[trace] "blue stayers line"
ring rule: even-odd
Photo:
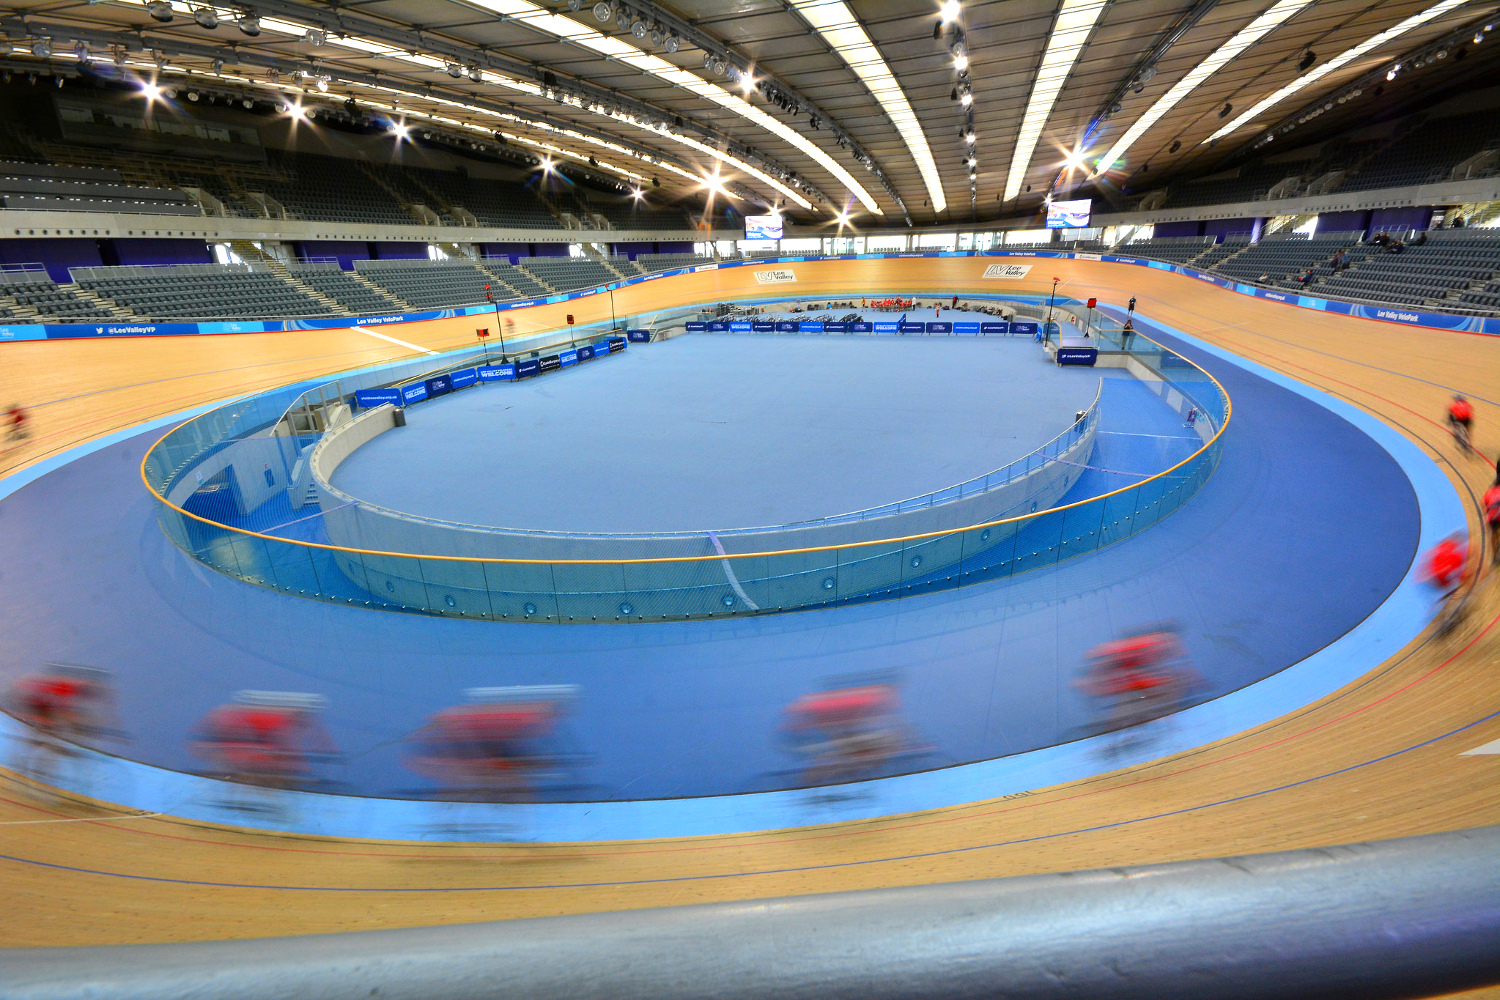
[[[508,886],[442,887],[332,887],[227,883],[120,873],[45,862],[8,855],[0,855],[0,859],[49,869],[131,880],[205,887],[318,892],[393,893],[442,892],[497,892],[626,886],[731,879],[837,869],[925,859],[1034,843],[1071,836],[1089,834],[1192,813],[1262,797],[1351,772],[1398,757],[1441,741],[1500,716],[1500,711],[1472,721],[1451,731],[1387,754],[1325,773],[1263,790],[1201,804],[1116,822],[993,843],[872,859],[740,872],[587,883],[563,883]]]

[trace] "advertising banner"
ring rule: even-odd
[[[447,375],[441,375],[426,380],[425,384],[428,397],[434,397],[449,393],[453,388],[451,377]]]
[[[777,270],[766,270],[752,272],[759,284],[790,283],[797,280],[793,271],[789,269],[779,269]]]
[[[752,323],[749,321],[731,321],[729,325],[731,333],[748,333],[752,332]]]
[[[560,352],[558,356],[562,367],[566,367],[576,364],[578,360],[577,352],[574,348]]]
[[[449,377],[451,381],[452,388],[456,390],[462,388],[472,385],[477,381],[477,373],[476,369],[471,368],[450,373]]]
[[[1055,358],[1057,365],[1093,366],[1097,359],[1097,349],[1093,348],[1067,347],[1060,347],[1057,351]]]
[[[626,349],[627,341],[623,338],[610,338],[608,342],[608,349],[609,353],[615,353]],[[596,357],[598,352],[596,348]]]
[[[981,332],[980,328],[981,324],[976,322],[958,322],[953,324],[953,333],[963,335],[976,335]]]
[[[929,334],[952,334],[954,325],[950,322],[937,321],[925,323],[926,332]]]
[[[650,342],[651,338],[651,331],[646,329],[629,329],[627,332],[627,340],[635,342]]]
[[[728,321],[711,321],[706,324],[707,332],[729,332],[730,325]]]
[[[358,389],[355,394],[357,408],[371,408],[385,404],[402,405],[402,393],[395,388]]]
[[[1005,264],[990,264],[983,274],[983,278],[990,279],[1020,279],[1025,278],[1031,269],[1033,265]]]
[[[482,366],[477,369],[478,378],[482,382],[505,380],[514,380],[516,376],[516,367],[513,363],[503,365],[492,365]]]
[[[898,322],[874,322],[874,332],[878,334],[891,333],[898,333]]]
[[[687,332],[704,332],[708,326],[705,321],[686,321],[685,326]]]
[[[920,322],[899,322],[897,332],[905,334],[908,333],[921,333],[925,332],[926,328],[925,324]]]
[[[1007,334],[1010,330],[1010,323],[1006,322],[983,322],[979,325],[981,334]]]
[[[576,352],[578,361],[581,362],[593,359],[595,355],[595,348],[589,344],[578,348]]]
[[[824,333],[824,323],[817,321],[802,321],[798,323],[798,332],[803,333]]]
[[[540,373],[540,365],[538,359],[526,359],[515,364],[515,378],[520,379],[537,375]]]
[[[853,333],[871,333],[875,332],[875,324],[868,322],[852,322],[848,324],[848,332]]]
[[[546,372],[559,369],[561,366],[561,361],[559,355],[550,355],[539,358],[539,371]]]
[[[776,325],[774,321],[752,321],[750,325],[753,332],[760,333],[770,333],[775,331]]]
[[[421,382],[403,387],[401,391],[401,399],[403,404],[408,404],[426,399],[428,395],[428,388],[426,384]]]
[[[849,332],[849,323],[845,322],[825,322],[823,325],[823,332],[830,334],[838,333],[839,334],[844,334]]]
[[[775,326],[775,331],[779,333],[796,333],[799,329],[799,323],[796,321],[776,321]]]
[[[1018,321],[1010,322],[1010,332],[1017,335],[1026,335],[1033,336],[1037,334],[1040,328],[1038,321]]]

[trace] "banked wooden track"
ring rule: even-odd
[[[1500,756],[1459,756],[1500,736],[1500,718],[1470,725],[1500,710],[1500,591],[1486,566],[1465,625],[1450,638],[1423,637],[1337,694],[1256,730],[1198,750],[1074,784],[928,813],[840,825],[723,837],[606,844],[472,845],[346,841],[253,832],[161,817],[135,818],[125,810],[61,795],[0,771],[0,855],[61,867],[0,860],[0,934],[7,946],[125,943],[281,935],[462,922],[947,881],[1277,850],[1440,831],[1500,822]],[[1100,262],[1036,260],[1029,281],[984,281],[985,259],[928,258],[794,264],[798,284],[775,286],[776,293],[854,296],[901,292],[1043,291],[1057,275],[1068,294],[1121,302],[1136,295],[1139,312],[1353,402],[1399,429],[1442,463],[1470,508],[1471,530],[1478,536],[1477,497],[1493,477],[1493,467],[1459,457],[1439,420],[1451,390],[1500,398],[1500,338],[1423,330],[1320,313],[1238,295],[1170,272]],[[0,474],[15,470],[80,442],[184,408],[323,372],[408,355],[411,349],[352,330],[226,336],[0,344],[0,402],[23,400],[36,406],[34,440],[0,457]],[[653,281],[615,294],[619,312],[764,293],[747,267]],[[472,343],[475,320],[465,318],[382,328],[378,332],[431,350]],[[580,323],[609,317],[609,295],[513,313],[521,331],[546,328],[571,311]],[[1500,448],[1500,406],[1479,402],[1476,441],[1490,457]]]

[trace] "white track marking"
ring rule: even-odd
[[[0,822],[0,826],[23,825],[35,825],[61,823],[94,822],[113,822],[131,819],[149,818],[163,815],[158,812],[78,818],[24,821],[10,821]]]
[[[440,352],[427,349],[377,332],[367,327],[358,326],[349,328],[373,337],[401,346],[430,355],[436,355]]]
[[[1500,755],[1500,738],[1491,742],[1463,752],[1459,755],[1465,756],[1476,755]]]

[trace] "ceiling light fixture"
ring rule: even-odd
[[[906,96],[881,54],[851,10],[843,0],[792,0],[793,5],[860,78],[881,106],[901,137],[915,163],[937,211],[941,211],[947,206],[941,176],[921,125]],[[878,212],[870,198],[859,198],[870,210]]]
[[[1003,197],[1007,202],[1019,194],[1029,165],[1051,110],[1098,18],[1107,4],[1107,0],[1062,0],[1046,49],[1034,78],[1032,89],[1017,137]]]
[[[940,21],[945,24],[956,21],[960,15],[961,11],[961,6],[958,0],[947,0],[941,6],[939,11]]]
[[[1100,174],[1119,164],[1130,147],[1150,128],[1202,83],[1251,45],[1310,5],[1311,0],[1280,0],[1204,59],[1173,86],[1130,126],[1101,159],[1097,168]],[[1140,77],[1141,86],[1156,74],[1153,66],[1150,78],[1144,71]]]
[[[1261,100],[1199,144],[1215,141],[1237,130],[1265,111],[1302,89],[1358,58],[1433,19],[1441,16],[1462,5],[1467,0],[1441,0],[1443,1],[1403,20],[1392,27],[1375,35],[1315,68]]]
[[[246,13],[241,15],[237,20],[237,25],[240,31],[247,36],[252,37],[259,36],[261,30],[259,17],[252,13]]]

